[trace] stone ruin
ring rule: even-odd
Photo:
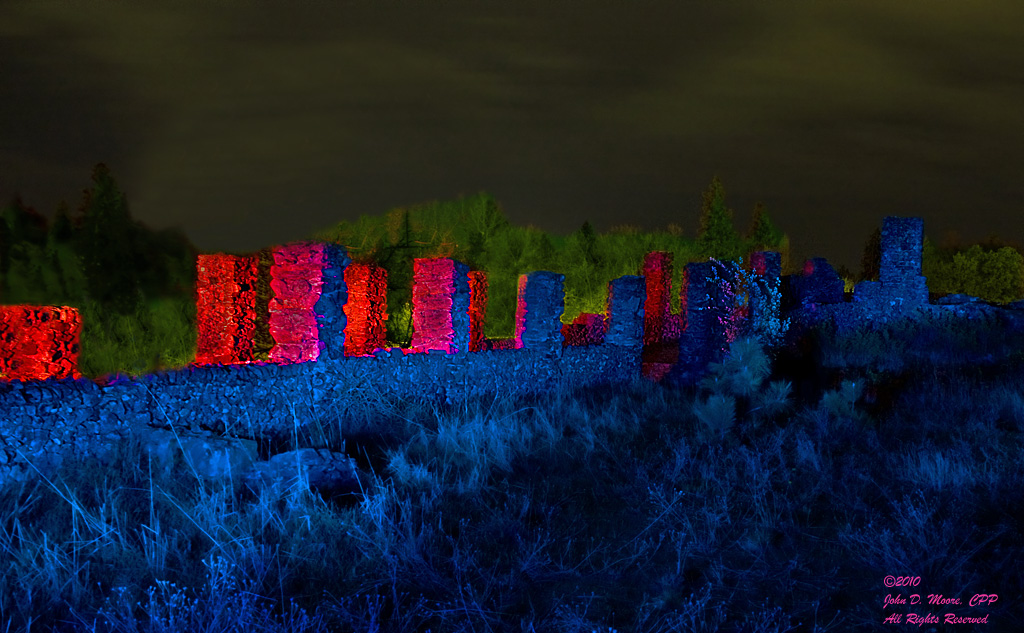
[[[80,317],[72,307],[0,306],[0,393],[0,482],[25,478],[31,467],[53,467],[67,451],[103,455],[117,442],[133,436],[148,443],[151,453],[167,443],[161,432],[174,432],[181,449],[214,476],[231,459],[216,457],[230,445],[291,433],[296,410],[335,409],[351,390],[375,389],[388,398],[436,399],[443,402],[511,389],[526,393],[566,387],[623,383],[641,376],[678,385],[694,385],[739,335],[752,334],[778,345],[778,336],[830,318],[840,331],[909,314],[918,309],[962,309],[957,305],[930,305],[921,266],[922,220],[888,217],[884,219],[881,281],[860,283],[849,298],[833,268],[822,257],[809,260],[799,275],[782,276],[779,252],[755,252],[743,271],[733,262],[706,261],[684,266],[677,314],[670,311],[672,256],[654,252],[645,257],[641,276],[626,276],[610,282],[607,314],[581,314],[570,324],[562,324],[564,275],[541,271],[519,277],[515,337],[490,341],[483,333],[487,296],[487,276],[451,259],[419,259],[414,262],[413,339],[410,349],[386,348],[386,271],[354,262],[335,244],[303,242],[273,248],[269,328],[275,342],[268,362],[253,361],[252,343],[257,269],[255,258],[202,254],[197,261],[198,350],[195,363],[186,368],[138,377],[81,378],[76,365]],[[294,455],[311,472],[352,472],[320,455]],[[270,458],[240,463],[258,480],[270,470]],[[1006,310],[1008,322],[1024,329],[1019,310]],[[223,436],[210,436],[211,425],[221,425]]]

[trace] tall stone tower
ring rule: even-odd
[[[886,216],[882,222],[880,282],[862,282],[855,287],[854,302],[888,302],[894,307],[909,307],[928,302],[928,291],[926,279],[922,274],[923,234],[923,219],[918,217],[906,217]]]

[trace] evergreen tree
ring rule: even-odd
[[[747,247],[747,252],[752,252],[776,249],[782,238],[782,232],[776,228],[764,208],[763,202],[756,202],[750,228],[746,237]]]
[[[696,240],[702,257],[713,257],[720,260],[735,260],[740,254],[741,246],[740,239],[733,225],[733,211],[725,206],[725,191],[719,179],[715,176],[708,188],[702,195],[702,211],[700,221],[700,229]]]
[[[588,266],[593,267],[599,266],[600,262],[600,258],[598,254],[596,234],[592,226],[589,221],[585,221],[581,226],[577,234],[580,249]]]
[[[781,263],[780,261],[781,274],[792,274],[792,260],[790,240],[788,234],[784,234],[779,243],[779,247],[778,249],[781,254]]]
[[[162,247],[162,241],[157,235],[138,224],[134,224],[133,231],[135,236],[133,246],[129,253],[132,258],[132,267],[135,272],[136,285],[146,300],[168,296],[171,283],[171,275],[169,261],[169,256]]]
[[[557,253],[547,234],[539,229],[530,227],[527,233],[527,242],[523,256],[524,262],[531,270],[552,270],[557,264]]]
[[[861,277],[860,281],[879,281],[881,258],[881,229],[876,227],[869,237],[864,247],[861,259]]]
[[[9,287],[8,276],[11,266],[11,256],[13,245],[13,233],[6,222],[0,219],[0,301],[6,302],[5,298],[9,292]]]
[[[39,303],[43,301],[44,279],[40,261],[47,240],[48,224],[46,217],[23,203],[20,196],[16,196],[0,213],[0,289],[5,303]],[[18,279],[19,283],[16,288],[12,284],[12,279]]]
[[[121,315],[133,314],[141,303],[135,267],[143,258],[138,241],[138,232],[131,220],[126,198],[119,189],[109,169],[102,162],[94,167],[92,176],[93,188],[84,192],[82,229],[78,236],[76,249],[82,262],[89,298]]]
[[[13,243],[26,242],[40,247],[45,246],[48,230],[48,222],[46,217],[24,204],[18,195],[3,209],[2,219],[7,225],[11,232],[11,239]]]
[[[54,221],[50,228],[50,235],[53,240],[58,243],[66,243],[72,240],[75,230],[74,224],[70,216],[69,205],[64,199],[58,205],[55,215]]]

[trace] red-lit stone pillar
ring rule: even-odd
[[[352,263],[348,265],[344,274],[348,295],[348,299],[344,309],[347,320],[344,343],[345,356],[370,356],[375,350],[386,347],[387,293],[387,274],[384,269],[373,265]]]
[[[13,306],[0,306],[0,380],[45,380],[49,378],[81,378],[77,365],[79,350],[79,340],[82,322],[78,309],[66,306],[44,306],[17,305]]]
[[[321,297],[325,259],[324,244],[311,242],[297,242],[274,248],[273,253],[274,262],[271,268],[271,287],[275,295],[269,302],[269,329],[276,343],[269,353],[271,362],[296,363],[317,360],[320,354],[321,345],[316,306]]]
[[[200,254],[197,260],[197,278],[196,297],[198,330],[196,364],[226,364],[253,361],[253,334],[255,326],[255,308],[257,258],[236,256],[224,254]]]
[[[644,307],[644,343],[648,345],[665,341],[666,327],[666,322],[670,314],[670,295],[673,253],[667,252],[650,252],[645,257],[643,267],[643,276],[645,280],[646,292],[646,299]]]
[[[448,258],[415,258],[414,263],[413,294],[413,335],[410,347],[417,352],[440,350],[450,353],[465,352],[470,350],[470,302],[469,271],[467,265]]]
[[[468,275],[470,298],[469,310],[470,326],[470,334],[469,347],[470,351],[478,351],[483,349],[485,341],[484,331],[488,293],[488,285],[485,271],[470,271]]]

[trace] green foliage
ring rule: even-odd
[[[131,219],[126,199],[106,166],[97,164],[77,215],[70,214],[66,202],[59,205],[52,225],[20,203],[8,209],[0,226],[0,300],[10,303],[75,306],[89,311],[83,325],[83,372],[136,371],[140,366],[153,367],[173,356],[187,363],[194,359],[196,250],[178,228],[154,232]],[[679,310],[679,289],[685,264],[703,259],[698,246],[676,227],[649,233],[625,225],[599,235],[589,223],[568,237],[552,236],[536,228],[511,226],[494,197],[484,194],[394,209],[382,216],[364,216],[314,234],[312,238],[344,244],[355,261],[376,263],[388,271],[388,337],[392,344],[407,345],[411,338],[412,261],[416,257],[450,256],[488,273],[489,287],[486,335],[495,339],[513,334],[518,276],[544,269],[566,275],[566,309],[562,318],[567,323],[582,312],[605,312],[608,283],[619,276],[640,274],[645,254],[661,250],[674,254],[671,309]],[[154,319],[176,333],[160,337],[191,342],[149,346],[139,344],[139,334],[151,335],[148,323]],[[270,349],[269,332],[257,328],[255,344],[258,359]],[[762,209],[755,233],[778,236]],[[269,285],[257,291],[264,303],[269,297]],[[266,257],[260,263],[261,278],[268,278]],[[170,311],[167,317],[155,317],[156,311]],[[785,252],[787,237],[780,238]]]
[[[76,244],[86,277],[88,294],[91,299],[120,315],[126,316],[135,312],[141,300],[139,287],[134,268],[137,261],[142,259],[141,250],[145,245],[139,243],[139,236],[131,221],[126,199],[119,189],[109,169],[100,162],[94,168],[92,178],[94,184],[91,191],[87,191],[83,205],[82,229],[77,237]]]
[[[746,236],[745,253],[766,250],[772,250],[777,249],[783,238],[783,234],[774,224],[766,211],[762,202],[757,202],[754,209],[750,228]]]
[[[139,304],[136,312],[130,315],[118,314],[91,300],[79,308],[83,319],[83,327],[80,339],[81,351],[79,359],[79,369],[83,375],[96,377],[116,373],[143,374],[167,367],[182,367],[195,360],[196,346],[196,307],[193,300],[182,297],[159,299]]]
[[[984,252],[980,245],[974,245],[966,251],[954,255],[952,270],[956,287],[962,292],[988,301],[1005,303],[1017,300],[1024,294],[1024,279],[1022,279],[1022,267],[1024,260],[1018,252],[1007,246],[995,252]]]
[[[938,249],[925,237],[922,267],[923,273],[927,278],[930,291],[941,293],[959,293],[973,295],[988,301],[1004,303],[1024,298],[1024,284],[1021,277],[1024,266],[1024,260],[1016,249],[1006,246],[989,248],[977,243],[967,248],[962,247],[954,236],[947,236],[946,243]],[[998,240],[990,239],[991,244],[997,244]]]
[[[270,285],[271,276],[270,269],[273,263],[272,249],[268,247],[260,250],[255,254],[257,261],[256,295],[254,309],[256,320],[253,337],[253,356],[255,360],[268,361],[270,350],[274,347],[275,343],[269,327],[269,303],[273,296],[273,291]]]
[[[534,227],[512,226],[503,215],[500,205],[488,194],[482,193],[471,197],[392,210],[382,217],[362,216],[357,223],[343,223],[313,235],[313,239],[324,239],[345,245],[355,261],[373,262],[388,270],[388,339],[393,344],[407,344],[411,337],[411,311],[412,260],[416,257],[449,256],[465,262],[473,269],[486,271],[488,275],[488,304],[485,334],[494,339],[513,335],[519,275],[545,269],[566,275],[566,307],[562,321],[569,322],[581,312],[602,313],[606,308],[608,283],[619,276],[639,274],[645,253],[660,250],[675,253],[674,287],[678,289],[684,264],[699,259],[691,241],[671,232],[643,233],[633,228],[620,228],[606,234],[598,234],[588,222],[568,237],[552,236]],[[673,292],[673,305],[678,310],[678,292]]]
[[[835,269],[838,275],[844,282],[844,292],[851,292],[854,290],[854,286],[856,282],[856,276],[846,265],[840,265],[835,267]]]
[[[696,400],[691,409],[703,426],[699,429],[702,440],[720,439],[727,431],[732,429],[736,422],[736,399],[724,394],[711,394],[706,398]]]
[[[460,196],[456,201],[434,202],[393,209],[382,216],[363,215],[355,222],[342,222],[331,228],[314,233],[310,238],[343,244],[354,261],[381,265],[388,273],[388,339],[392,344],[407,345],[411,338],[411,291],[414,259],[420,257],[452,257],[466,263],[474,270],[486,270],[489,274],[488,334],[494,336],[495,327],[504,333],[512,329],[518,273],[541,269],[551,257],[553,245],[544,243],[547,238],[538,232],[511,226],[505,217],[498,202],[488,194],[482,192],[472,196]]]
[[[746,337],[735,340],[731,345],[727,356],[722,362],[709,365],[707,376],[701,381],[701,388],[710,390],[723,391],[734,396],[750,397],[759,389],[762,383],[771,373],[770,361],[757,339]]]
[[[12,260],[13,235],[6,222],[0,221],[0,297],[9,292],[9,289],[7,280]]]
[[[58,205],[55,215],[54,221],[51,226],[49,234],[50,240],[59,243],[66,243],[70,241],[74,235],[75,229],[73,222],[70,216],[69,204],[63,199]]]
[[[741,337],[732,343],[728,353],[722,362],[709,364],[707,375],[700,382],[701,390],[713,392],[708,398],[695,400],[693,412],[704,425],[704,433],[714,438],[732,427],[738,419],[756,428],[763,421],[788,411],[790,407],[791,384],[784,381],[776,381],[764,386],[764,382],[771,374],[771,361],[759,341],[752,337]]]
[[[817,408],[822,414],[826,414],[832,419],[854,420],[863,422],[867,420],[866,415],[855,408],[855,404],[862,394],[864,386],[863,381],[854,382],[848,380],[843,382],[839,389],[824,393]]]
[[[1024,298],[1024,257],[1014,248],[1005,246],[993,251],[987,251],[978,243],[964,250],[955,247],[937,248],[925,237],[922,261],[922,272],[927,278],[930,291],[938,293],[960,293],[978,297],[989,302],[1006,303]]]
[[[48,229],[48,220],[34,209],[26,206],[20,197],[16,197],[0,213],[0,218],[7,226],[10,232],[10,238],[13,243],[24,241],[37,246],[45,246]]]
[[[735,260],[741,255],[742,245],[740,238],[733,225],[733,211],[725,205],[725,189],[716,175],[708,188],[702,195],[702,205],[700,221],[700,228],[696,242],[702,257],[714,257],[721,260]]]
[[[984,279],[980,295],[990,301],[1002,303],[1008,303],[1024,298],[1024,259],[1020,252],[1010,247],[1003,247],[988,256],[987,261],[982,262],[981,269]]]
[[[47,221],[45,217],[23,203],[20,197],[15,197],[0,213],[0,291],[7,303],[12,293],[25,292],[11,277],[24,281],[30,295],[35,296],[43,292],[42,285],[44,281],[39,262],[41,250],[47,243]]]
[[[952,254],[939,250],[926,236],[923,241],[922,262],[922,273],[926,278],[929,291],[936,293],[956,293],[957,283],[953,273]]]
[[[94,188],[86,190],[79,217],[71,218],[66,201],[59,204],[54,221],[47,229],[46,219],[17,201],[4,210],[0,224],[0,262],[9,264],[1,277],[4,292],[0,298],[5,304],[62,305],[77,307],[83,315],[79,369],[87,376],[155,369],[160,366],[183,366],[195,359],[195,308],[194,299],[196,250],[178,229],[169,229],[155,233],[131,221],[126,201],[105,166],[97,164],[93,174]]]
[[[794,273],[799,271],[794,270],[794,266],[792,259],[790,240],[788,234],[784,234],[776,250],[781,253],[781,274],[785,275]]]

